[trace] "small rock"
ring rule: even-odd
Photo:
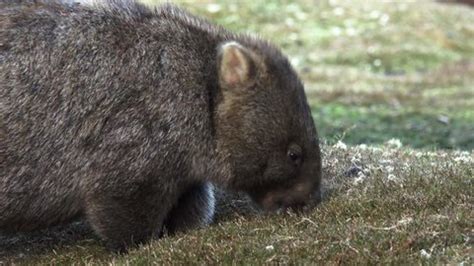
[[[450,123],[450,120],[448,116],[443,115],[439,115],[437,119],[438,121],[439,122],[444,124],[447,125]]]
[[[273,251],[274,250],[274,246],[273,245],[269,245],[264,248],[268,251]]]
[[[427,258],[427,259],[431,258],[431,254],[424,249],[423,248],[420,252],[420,254],[423,258]]]

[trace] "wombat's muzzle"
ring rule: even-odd
[[[310,210],[321,202],[321,192],[319,188],[308,193],[302,193],[299,191],[271,191],[267,192],[264,196],[258,198],[254,198],[260,207],[266,211],[273,212],[275,211],[279,213],[284,212],[304,213]]]

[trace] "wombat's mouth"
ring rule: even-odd
[[[256,193],[248,193],[251,198],[256,204],[260,209],[266,212],[287,213],[293,213],[300,214],[305,213],[312,209],[316,206],[321,202],[321,194],[319,189],[318,189],[307,194],[302,194],[294,193],[294,191],[271,191]]]
[[[270,192],[266,197],[255,198],[251,196],[251,197],[258,207],[264,211],[267,212],[285,213],[287,212],[300,213],[304,212],[307,208],[308,202],[300,199],[280,198],[273,198]]]
[[[309,206],[305,203],[301,202],[302,203],[296,203],[292,205],[288,206],[283,206],[277,209],[276,213],[292,213],[301,214],[307,211],[308,210],[307,206]]]
[[[282,206],[275,205],[269,208],[266,208],[260,205],[259,205],[263,211],[267,213],[286,214],[295,214],[299,215],[307,213],[310,209],[308,204],[301,202],[303,203],[296,203],[292,205],[284,206],[286,205],[280,205]]]

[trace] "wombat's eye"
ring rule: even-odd
[[[300,146],[293,144],[289,147],[287,154],[288,158],[294,163],[298,165],[299,165],[302,159],[302,151],[300,147]]]
[[[299,155],[291,151],[289,151],[288,155],[292,161],[295,161],[299,159]]]

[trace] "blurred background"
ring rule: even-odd
[[[374,144],[383,143],[391,139],[399,139],[404,146],[429,149],[455,149],[474,150],[474,10],[471,5],[474,1],[449,1],[303,0],[292,1],[278,0],[235,0],[197,1],[171,1],[232,30],[257,34],[280,46],[289,57],[304,81],[316,124],[324,142],[331,144],[342,141],[348,144]],[[147,5],[156,5],[162,1],[142,0]]]

